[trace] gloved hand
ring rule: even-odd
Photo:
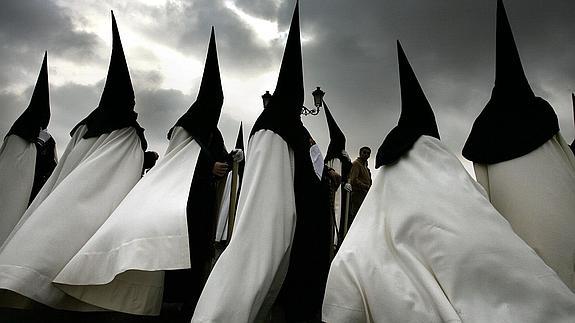
[[[46,130],[41,129],[37,138],[36,139],[36,143],[42,146],[49,140],[50,140],[51,136]]]
[[[352,192],[352,188],[351,184],[347,183],[344,185],[344,189],[349,192]]]
[[[232,155],[232,158],[234,162],[240,162],[244,159],[244,155],[243,150],[239,149],[233,149],[230,154]]]

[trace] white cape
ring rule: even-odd
[[[166,154],[133,188],[108,219],[77,254],[67,264],[54,281],[65,292],[87,303],[108,309],[135,314],[158,315],[161,309],[164,283],[164,270],[190,268],[190,260],[186,208],[193,175],[200,150],[198,143],[181,127],[175,127]]]
[[[28,206],[33,185],[35,172],[36,152],[35,144],[23,139],[19,135],[11,134],[5,138],[0,151],[0,245],[4,242],[14,227],[18,222]]]
[[[489,165],[474,164],[477,179],[487,191],[491,202],[495,207],[511,224],[515,232],[527,242],[541,257],[547,264],[557,272],[565,284],[575,292],[575,158],[570,148],[559,133],[544,144],[528,154],[508,161]]]
[[[422,135],[410,151],[394,165],[379,167],[373,184],[331,266],[323,306],[323,320],[330,323],[345,322],[575,322],[575,296],[529,246],[513,232],[508,222],[494,209],[485,196],[481,186],[470,177],[456,157],[447,150],[438,139]]]
[[[93,310],[95,307],[84,304],[68,296],[52,284],[53,279],[105,221],[119,203],[140,178],[144,155],[139,138],[134,128],[128,127],[92,138],[81,139],[87,128],[81,125],[75,132],[69,143],[63,156],[54,171],[3,245],[0,251],[0,289],[8,290],[55,308],[78,310]],[[8,293],[0,304],[12,301],[18,295]]]
[[[260,130],[250,138],[247,155],[251,157],[246,163],[233,234],[229,244],[216,263],[207,281],[196,307],[192,322],[252,322],[263,318],[271,307],[280,289],[288,268],[290,250],[296,223],[294,184],[294,169],[293,152],[279,135],[269,130]]]

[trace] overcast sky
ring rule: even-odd
[[[220,66],[225,99],[219,126],[230,149],[233,145],[240,121],[244,122],[245,140],[262,108],[261,94],[274,89],[294,4],[294,0],[144,0],[134,1],[97,0],[89,1],[57,0],[4,0],[0,12],[0,135],[4,136],[14,121],[27,106],[41,63],[44,50],[48,50],[48,58],[52,115],[49,130],[55,137],[60,155],[67,145],[71,128],[97,106],[104,83],[111,50],[111,28],[110,9],[114,10],[136,94],[136,110],[151,148],[162,154],[167,146],[166,132],[195,100],[201,78],[211,25],[215,26]],[[306,106],[313,106],[311,92],[319,85],[326,93],[325,100],[346,136],[348,152],[354,159],[360,146],[367,145],[375,152],[385,136],[396,124],[400,109],[399,83],[395,39],[400,40],[436,115],[442,140],[461,158],[461,150],[474,120],[489,99],[494,79],[495,0],[362,0],[300,0],[300,6],[306,95]],[[569,143],[575,135],[570,94],[575,88],[575,0],[506,0],[505,3],[526,74],[535,93],[551,103],[559,117],[562,134]],[[329,140],[324,112],[317,116],[301,117],[325,154]]]

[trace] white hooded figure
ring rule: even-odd
[[[165,282],[164,271],[178,269],[180,274],[200,265],[191,261],[191,250],[197,246],[190,246],[189,231],[194,224],[188,220],[195,215],[203,217],[209,214],[189,214],[193,209],[189,208],[191,189],[201,157],[206,158],[209,153],[204,147],[218,146],[221,136],[217,127],[223,101],[223,94],[220,77],[214,29],[212,28],[204,71],[197,99],[170,131],[168,136],[170,140],[166,153],[148,173],[135,186],[107,220],[85,245],[70,261],[54,280],[63,291],[85,302],[111,310],[142,315],[159,315],[163,300]],[[188,281],[179,281],[175,287],[189,294],[193,293]],[[211,136],[219,140],[207,139]],[[166,281],[171,279],[167,273]]]
[[[235,217],[230,220],[230,214],[235,214],[235,209],[237,205],[237,197],[239,196],[245,163],[245,156],[243,156],[244,145],[243,138],[243,126],[241,122],[236,141],[235,151],[242,151],[241,161],[238,162],[238,166],[237,175],[232,172],[228,173],[219,209],[215,241],[218,242],[224,242],[228,240],[228,227],[229,221],[234,221]],[[236,181],[234,186],[234,176]]]
[[[320,182],[313,164],[310,149],[314,143],[301,121],[300,113],[303,102],[303,73],[299,27],[298,5],[296,4],[275,91],[269,104],[260,115],[251,132],[246,155],[250,157],[246,162],[233,233],[228,245],[217,261],[208,279],[194,312],[192,322],[251,322],[268,320],[271,307],[281,308],[287,317],[291,316],[300,321],[319,319],[322,298],[329,265],[331,227],[326,193],[324,200],[320,188]]]
[[[104,222],[124,197],[141,177],[146,143],[143,136],[143,130],[136,121],[137,115],[134,111],[134,95],[115,20],[112,14],[113,45],[110,65],[104,90],[98,107],[72,130],[72,137],[58,165],[2,246],[0,252],[0,287],[1,293],[0,305],[25,306],[32,304],[31,300],[56,308],[74,310],[95,310],[99,308],[81,302],[67,295],[55,286],[52,281]]]
[[[490,201],[495,207],[510,223],[516,233],[531,246],[571,289],[575,289],[575,157],[560,133],[556,114],[551,106],[543,99],[535,96],[525,76],[503,4],[498,1],[496,56],[497,63],[495,83],[491,99],[476,120],[463,151],[463,156],[474,162],[476,178],[486,190]]]
[[[575,318],[575,296],[525,242],[514,233],[509,224],[489,202],[482,187],[470,177],[456,156],[449,152],[441,142],[432,110],[398,42],[402,111],[398,124],[385,139],[377,154],[375,180],[363,204],[331,266],[323,306],[323,322],[572,322]]]
[[[45,53],[42,65],[29,106],[15,122],[6,136],[0,149],[0,245],[4,242],[42,186],[50,175],[56,165],[55,141],[46,130],[50,117],[49,89],[48,82],[47,53]]]

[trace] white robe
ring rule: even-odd
[[[491,202],[495,207],[511,224],[515,232],[531,246],[551,268],[553,268],[566,284],[575,292],[575,157],[559,132],[551,139],[527,155],[504,162],[488,165],[474,164],[477,179],[487,191]]]
[[[144,158],[140,140],[134,128],[128,127],[92,138],[81,139],[87,128],[83,125],[78,128],[71,139],[61,160],[49,178],[7,239],[0,250],[0,290],[8,290],[49,306],[62,309],[79,310],[95,310],[94,306],[84,304],[68,296],[52,284],[53,279],[105,221],[119,203],[140,178]],[[14,293],[3,293],[6,297],[0,300],[0,304],[11,302],[13,298],[20,298]]]
[[[296,223],[294,184],[294,161],[293,152],[279,135],[269,130],[260,130],[250,138],[247,155],[251,157],[246,163],[233,234],[229,244],[216,263],[207,281],[196,307],[192,322],[253,322],[264,318],[275,300],[287,272],[292,241]]]
[[[108,219],[76,255],[69,262],[54,280],[63,291],[85,302],[107,309],[135,314],[158,315],[161,309],[164,281],[164,270],[169,270],[190,268],[190,256],[187,225],[186,208],[193,175],[200,150],[198,143],[182,127],[175,127],[166,154],[137,184],[129,193]]]
[[[36,152],[35,144],[23,139],[19,135],[11,134],[5,138],[0,150],[0,245],[4,242],[14,227],[18,222],[28,206],[33,185],[35,172]]]
[[[488,201],[481,186],[470,177],[457,158],[447,150],[439,140],[428,136],[421,136],[410,151],[395,164],[381,167],[377,170],[374,182],[331,266],[322,310],[323,320],[330,323],[347,322],[575,322],[575,296],[525,242],[514,233],[509,224]]]

